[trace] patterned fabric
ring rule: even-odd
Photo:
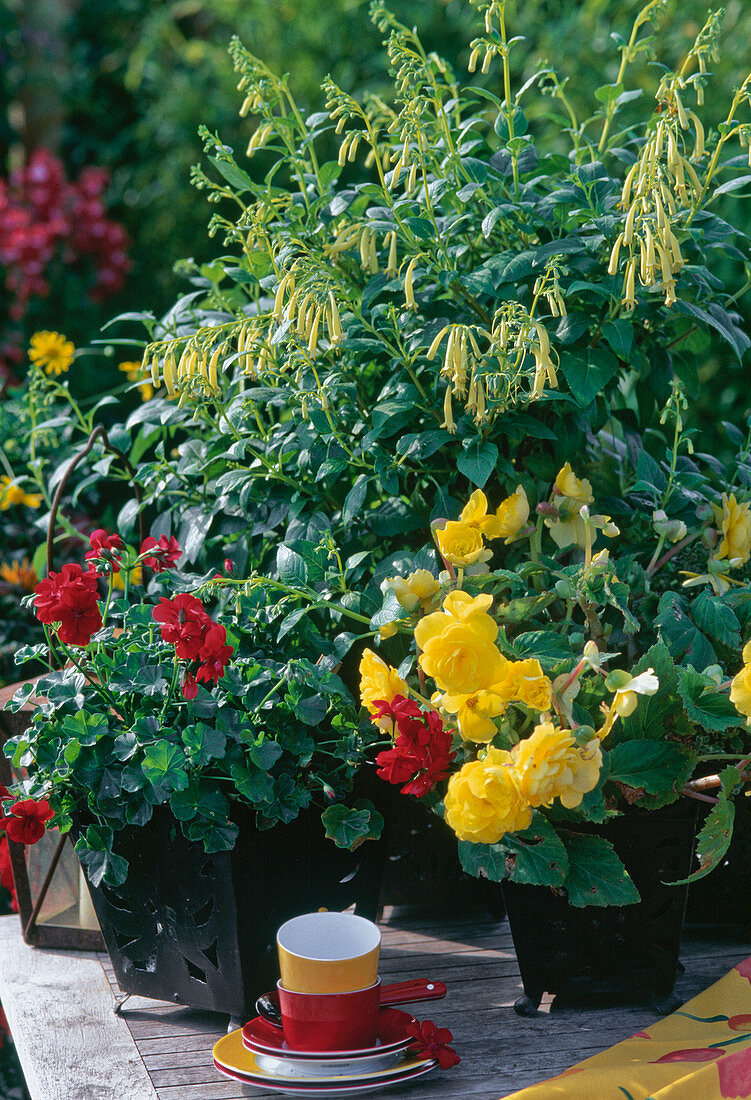
[[[547,1081],[514,1093],[504,1100],[677,1100],[748,1100],[751,1096],[751,957],[738,965],[726,976],[671,1015],[609,1049],[580,1063]]]

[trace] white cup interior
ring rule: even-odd
[[[353,959],[366,954],[379,946],[381,939],[381,932],[374,923],[355,914],[325,911],[307,914],[293,918],[282,925],[278,931],[277,938],[279,945],[291,954],[307,959],[319,961],[339,961]]]

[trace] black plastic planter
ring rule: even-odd
[[[117,851],[130,861],[128,880],[119,888],[91,888],[92,899],[120,988],[125,992],[240,1016],[250,1016],[257,996],[273,987],[278,976],[275,941],[276,929],[289,917],[321,908],[342,909],[354,904],[360,914],[375,919],[380,883],[381,846],[369,841],[353,853],[336,848],[324,835],[319,815],[311,812],[286,825],[260,832],[252,825],[250,815],[238,819],[240,834],[234,851],[207,855],[201,845],[187,840],[171,815],[162,811],[143,827],[123,830],[117,837]]]
[[[592,1002],[604,996],[636,1001],[649,999],[661,1013],[677,1007],[672,997],[676,974],[688,887],[666,885],[690,874],[696,825],[696,805],[683,801],[651,813],[633,811],[591,831],[611,841],[634,881],[642,901],[625,907],[571,907],[564,893],[547,888],[505,882],[503,890],[525,994],[514,1005],[520,1015],[534,1015],[544,992]]]

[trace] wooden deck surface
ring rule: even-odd
[[[421,976],[445,981],[449,988],[446,1000],[414,1006],[414,1013],[451,1029],[462,1064],[446,1072],[437,1069],[412,1085],[396,1086],[383,1094],[425,1100],[462,1096],[482,1100],[499,1100],[522,1087],[544,1079],[632,1034],[658,1018],[649,1007],[563,1008],[544,1002],[536,1018],[522,1019],[511,1008],[522,988],[507,922],[495,923],[482,914],[454,920],[393,914],[384,923],[381,974],[387,982]],[[276,1096],[275,1092],[243,1086],[221,1076],[212,1066],[212,1044],[226,1032],[226,1018],[141,998],[129,998],[122,1015],[158,1100],[235,1100]],[[737,962],[751,953],[751,944],[738,935],[688,930],[681,955],[685,970],[675,987],[684,1001],[716,981]],[[27,995],[0,972],[0,989],[24,1064],[39,1057],[40,1018],[26,1019],[35,1010]],[[67,1042],[69,1053],[56,1056],[60,1092],[31,1091],[33,1100],[124,1100],[131,1093],[95,1089],[90,1080],[82,1092],[74,1085],[82,1063],[75,1043]],[[65,959],[65,952],[40,952],[15,943],[13,950],[34,958],[33,969],[19,959],[19,973],[45,970],[44,955]],[[50,1004],[47,1012],[65,1013],[64,992],[58,983],[48,995],[62,998],[58,1006]],[[97,956],[114,994],[117,990],[107,956]],[[37,1046],[24,1045],[22,1030],[35,1028]],[[71,976],[84,957],[68,953],[68,969]],[[116,1046],[123,1037],[116,1032]]]

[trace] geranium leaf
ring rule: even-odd
[[[337,847],[354,850],[367,839],[379,839],[383,830],[384,820],[381,814],[376,811],[372,803],[366,800],[358,800],[351,808],[339,803],[326,809],[321,816],[326,832],[326,836],[334,842]]]

